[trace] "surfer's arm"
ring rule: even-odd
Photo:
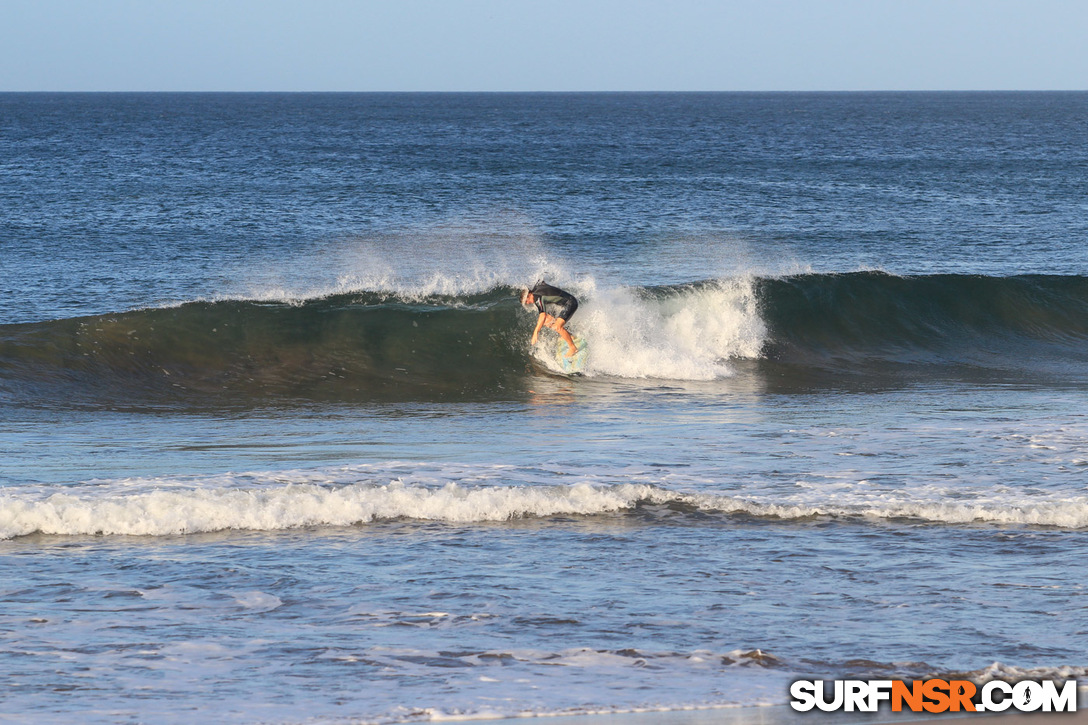
[[[536,344],[538,340],[539,333],[543,326],[547,316],[545,312],[541,312],[538,317],[536,325],[532,335],[531,342],[532,346]]]

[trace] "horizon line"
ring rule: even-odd
[[[924,93],[1086,93],[1088,89],[1068,89],[1062,88],[1040,89],[965,88],[959,89],[874,89],[768,89],[760,90],[744,89],[722,90],[663,90],[659,89],[623,90],[261,90],[193,89],[183,90],[169,89],[143,90],[129,89],[66,90],[44,89],[28,90],[0,89],[0,94],[240,94],[425,94],[431,95],[446,94],[510,94],[570,95],[583,94],[794,94],[829,94]]]

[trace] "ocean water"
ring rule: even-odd
[[[380,722],[783,704],[796,677],[1088,677],[1088,598],[1081,574],[1088,538],[1088,93],[872,94],[0,94],[0,718],[17,722]],[[532,314],[517,304],[517,290],[543,278],[582,300],[570,327],[589,341],[585,376],[557,376],[552,336],[531,349]]]

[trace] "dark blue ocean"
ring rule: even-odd
[[[388,722],[785,704],[794,678],[1088,677],[1088,594],[1080,572],[1088,554],[1088,93],[773,94],[0,94],[0,719],[22,722]],[[519,289],[542,279],[574,293],[581,303],[569,326],[589,347],[583,376],[560,375],[554,332],[529,345],[536,314],[518,304]]]

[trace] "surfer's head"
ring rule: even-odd
[[[526,305],[532,304],[534,300],[532,292],[527,288],[523,288],[520,297],[521,304]]]

